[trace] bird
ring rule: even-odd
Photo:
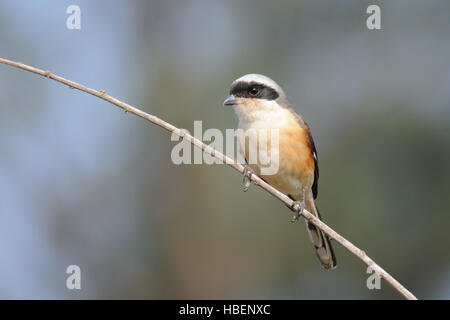
[[[238,137],[239,150],[245,159],[244,179],[254,173],[266,182],[286,195],[293,200],[296,211],[292,221],[294,223],[305,209],[322,220],[321,216],[315,203],[318,193],[318,186],[319,172],[317,150],[309,126],[290,104],[284,91],[275,81],[268,77],[260,74],[247,74],[232,82],[228,96],[223,103],[224,106],[232,106],[239,121],[238,128],[245,132],[252,130],[258,133],[256,137],[258,147],[256,152],[262,152],[264,145],[264,151],[270,153],[268,149],[277,154],[277,170],[268,174],[264,172],[262,164],[258,161],[249,161],[249,141],[244,136]],[[336,265],[336,258],[328,235],[305,219],[308,232],[318,258],[325,269],[334,269]],[[273,139],[260,140],[263,132],[267,138],[274,129],[278,136],[278,146],[274,146]]]

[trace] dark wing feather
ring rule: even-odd
[[[318,185],[319,173],[318,158],[317,153],[314,142],[310,130],[308,130],[308,137],[311,149],[313,153],[314,161],[314,179],[312,187],[313,197],[315,199],[317,198],[318,192]]]

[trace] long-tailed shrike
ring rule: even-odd
[[[278,171],[274,174],[264,175],[259,163],[248,163],[251,170],[257,174],[268,183],[294,200],[299,212],[294,216],[293,221],[298,218],[304,208],[321,219],[314,201],[318,193],[318,180],[319,176],[318,159],[314,142],[309,127],[299,114],[291,107],[285,94],[279,85],[271,79],[265,76],[257,74],[248,74],[232,82],[230,94],[223,103],[227,106],[233,106],[239,120],[239,128],[245,131],[250,129],[260,133],[264,132],[266,137],[271,135],[266,132],[275,129],[278,133],[278,144],[277,148],[278,160]],[[309,222],[306,222],[308,231],[318,257],[325,269],[333,269],[336,265],[336,259],[328,236]],[[247,162],[249,155],[246,149],[246,141],[241,140],[238,145]]]

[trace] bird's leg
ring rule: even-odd
[[[250,168],[248,164],[246,164],[244,165],[243,178],[244,188],[244,192],[248,191],[249,188],[251,184],[251,177],[253,173],[252,169]]]
[[[303,211],[305,208],[305,195],[306,191],[305,187],[302,187],[302,200],[300,201],[294,201],[294,202],[291,207],[292,210],[294,210],[294,214],[292,219],[291,221],[292,223],[296,222],[301,215],[302,215]]]

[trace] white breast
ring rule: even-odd
[[[239,119],[239,128],[243,130],[246,136],[250,138],[250,143],[246,142],[245,136],[238,135],[238,139],[239,149],[242,154],[245,154],[244,150],[247,148],[248,161],[250,165],[259,175],[264,174],[277,174],[279,166],[279,151],[278,147],[279,141],[279,133],[278,129],[283,128],[288,122],[291,115],[288,110],[279,106],[275,101],[251,101],[243,105],[239,105],[235,106],[235,111]],[[249,132],[255,132],[258,142],[251,142],[254,136]],[[257,163],[253,160],[257,159]]]
[[[235,106],[233,106],[239,120],[239,127],[245,130],[249,128],[257,129],[261,129],[282,128],[287,122],[290,116],[289,111],[286,109],[281,107],[274,101],[257,101]]]

